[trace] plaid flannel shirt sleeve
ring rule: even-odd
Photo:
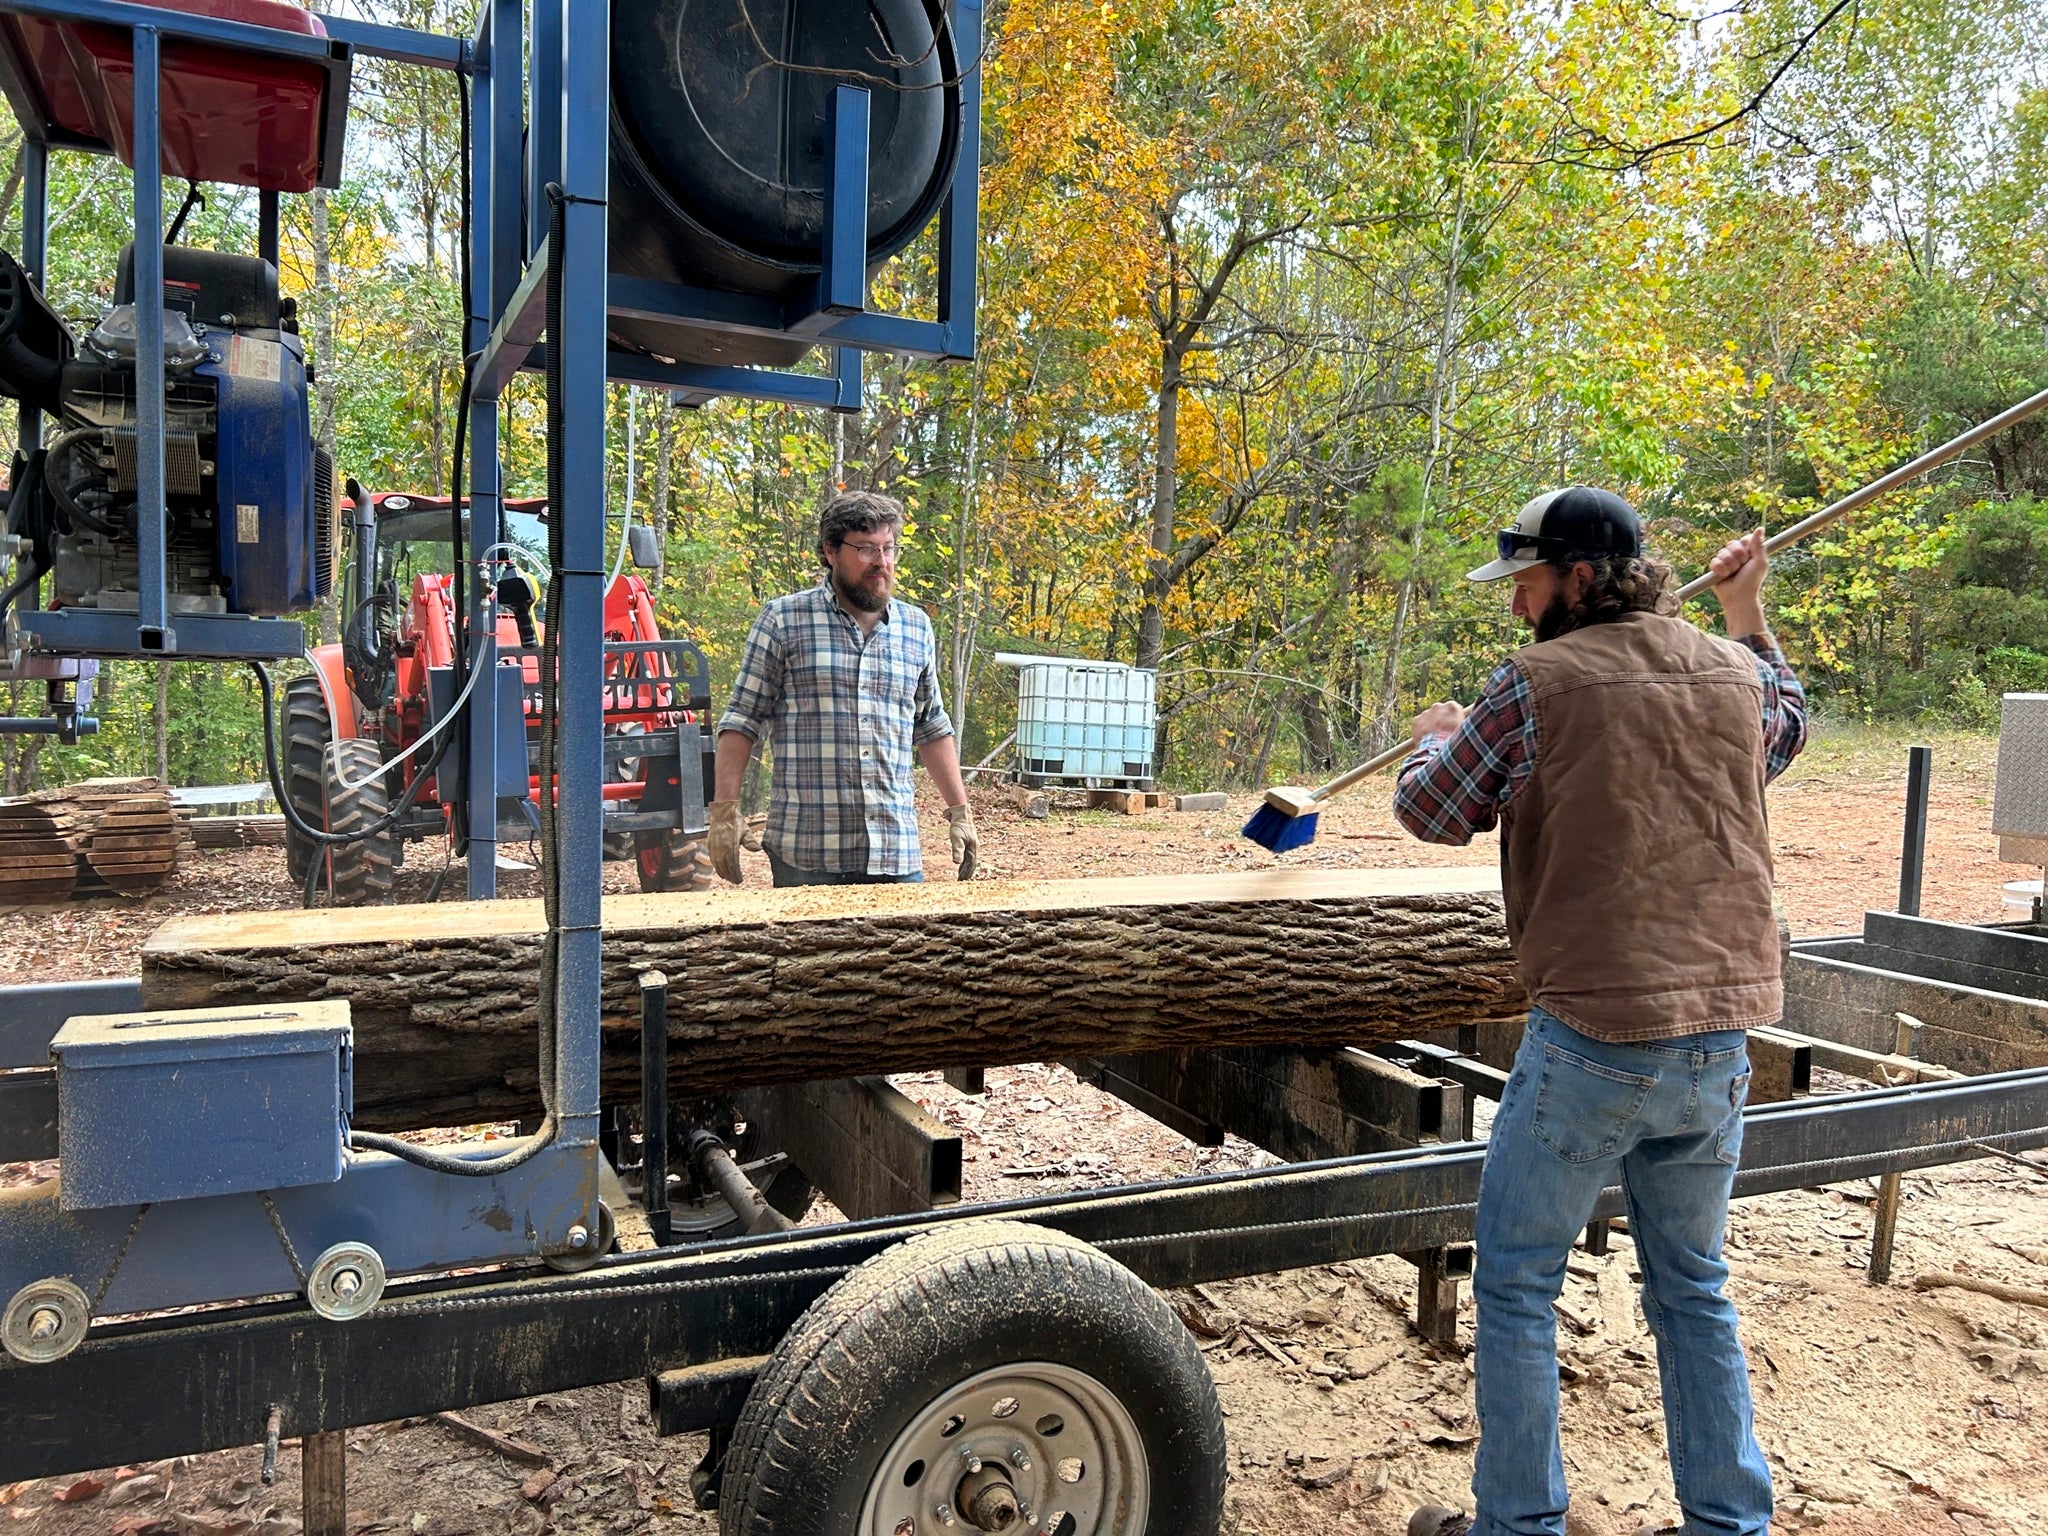
[[[914,698],[912,728],[912,743],[914,748],[920,748],[932,741],[955,734],[955,729],[944,707],[937,668],[937,650],[934,637],[928,636],[924,660],[919,672]]]
[[[1767,633],[1737,637],[1737,642],[1755,654],[1764,691],[1763,718],[1767,782],[1782,774],[1805,746],[1808,730],[1805,695],[1798,679],[1772,636]]]
[[[772,610],[765,607],[756,617],[747,635],[728,708],[719,719],[717,731],[739,731],[758,742],[765,741],[783,691],[784,673],[782,641]]]
[[[1514,798],[1535,768],[1536,726],[1526,680],[1511,662],[1496,669],[1457,732],[1426,734],[1400,769],[1393,809],[1403,826],[1422,841],[1457,846],[1468,844],[1473,836],[1496,826],[1500,810]]]

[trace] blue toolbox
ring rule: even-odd
[[[49,1045],[57,1076],[62,1208],[84,1210],[335,1182],[342,1175],[350,1111],[352,1030],[346,1001],[318,1001],[286,1005],[73,1016]]]

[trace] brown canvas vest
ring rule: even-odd
[[[1586,1034],[1609,1041],[1638,1041],[1775,1022],[1782,1012],[1781,959],[1772,908],[1772,865],[1764,807],[1766,767],[1761,718],[1762,686],[1752,653],[1670,617],[1638,613],[1526,647],[1513,660],[1531,689],[1538,739],[1535,772],[1502,814],[1503,880],[1508,927],[1523,984],[1538,1004]]]

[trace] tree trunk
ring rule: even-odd
[[[1154,493],[1150,529],[1151,552],[1138,625],[1135,665],[1140,668],[1155,668],[1163,651],[1163,607],[1171,588],[1170,572],[1177,498],[1177,453],[1178,407],[1182,378],[1182,357],[1176,346],[1170,343],[1162,347],[1160,380],[1156,400]]]
[[[153,712],[154,771],[158,780],[168,787],[170,782],[168,759],[168,688],[170,662],[160,662],[155,669]]]
[[[1276,1044],[1331,1046],[1395,1039],[1520,1010],[1492,869],[1313,872],[800,890],[608,899],[602,974],[605,1096],[619,1102],[637,1096],[638,976],[655,969],[668,976],[671,1093],[685,1098],[780,1082],[1182,1048]],[[538,1106],[535,1008],[542,922],[537,901],[329,912],[311,933],[301,914],[242,914],[174,920],[143,951],[143,1001],[150,1010],[346,997],[354,1010],[355,1123],[369,1129],[471,1123],[532,1113]]]

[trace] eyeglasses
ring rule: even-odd
[[[899,557],[899,547],[894,544],[885,545],[843,540],[840,547],[853,551],[869,564],[878,563],[895,564]]]

